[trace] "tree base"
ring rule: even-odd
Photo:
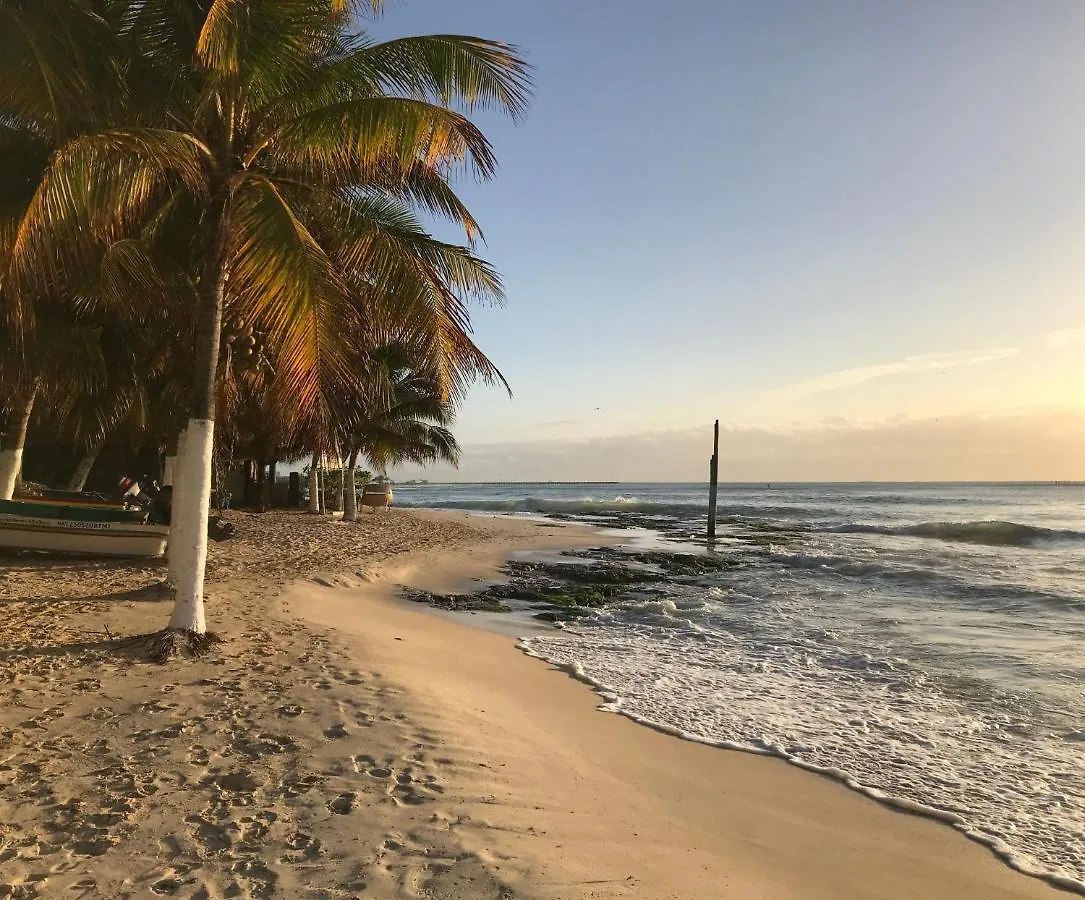
[[[135,637],[124,643],[126,647],[130,647],[149,660],[160,664],[176,657],[199,658],[207,654],[215,645],[223,642],[222,638],[213,632],[199,633],[187,630],[167,628],[155,633]]]

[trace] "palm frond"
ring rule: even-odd
[[[327,423],[333,420],[328,399],[329,383],[354,386],[357,379],[342,336],[357,326],[356,311],[331,261],[270,180],[250,174],[238,182],[230,214],[233,244],[230,249],[232,266],[227,288],[230,306],[249,320],[258,320],[267,331],[270,343],[277,348],[274,391],[285,400],[280,409],[312,410]]]
[[[493,177],[497,163],[491,146],[482,131],[463,115],[423,101],[394,97],[376,97],[337,103],[300,115],[277,128],[259,149],[268,155],[273,165],[281,165],[307,173],[310,178],[344,184],[364,183],[370,173],[396,174],[405,179],[419,164],[449,168],[461,163],[469,165],[482,179]]]
[[[372,45],[361,50],[356,68],[365,72],[386,91],[400,93],[448,106],[461,104],[469,111],[481,108],[499,107],[517,121],[526,111],[532,89],[530,67],[521,57],[518,48],[505,43],[462,35],[440,34],[435,35],[406,37]]]
[[[156,196],[179,182],[197,193],[206,187],[207,148],[189,134],[163,129],[120,129],[81,136],[65,144],[54,156],[30,202],[13,243],[11,269],[15,289],[22,293],[58,293],[87,270],[103,247],[136,228]]]

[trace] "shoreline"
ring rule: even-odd
[[[158,666],[127,658],[118,649],[124,637],[161,628],[170,608],[155,588],[162,565],[89,560],[0,560],[0,701],[0,888],[24,897],[184,897],[188,898],[338,896],[575,900],[602,898],[964,898],[1052,898],[1068,895],[1039,880],[1016,873],[981,846],[931,820],[901,813],[784,761],[692,743],[599,710],[599,698],[587,685],[517,649],[516,639],[397,598],[401,583],[433,592],[478,589],[510,555],[622,542],[587,526],[443,511],[394,510],[351,526],[301,514],[231,514],[241,536],[211,547],[208,622],[228,640],[207,658]]]
[[[988,845],[959,830],[947,836],[945,814],[875,796],[825,772],[749,748],[714,745],[626,715],[600,716],[600,693],[605,701],[605,687],[527,652],[515,639],[481,627],[460,615],[441,615],[397,599],[400,586],[447,594],[471,586],[468,580],[489,581],[509,553],[492,552],[485,558],[446,560],[421,571],[409,564],[364,585],[345,588],[343,597],[314,599],[303,587],[310,620],[348,632],[379,660],[391,679],[407,684],[427,716],[435,717],[465,745],[475,728],[462,725],[475,708],[495,709],[508,689],[551,700],[547,721],[569,742],[581,741],[580,754],[571,761],[573,782],[582,783],[598,766],[587,751],[605,754],[638,776],[595,804],[614,811],[624,790],[636,791],[655,767],[646,760],[656,754],[685,757],[687,775],[661,779],[698,808],[700,842],[697,848],[673,846],[646,866],[649,874],[591,880],[608,858],[626,863],[625,868],[645,867],[644,846],[668,846],[667,838],[641,820],[633,841],[617,849],[610,814],[584,866],[563,859],[559,843],[545,849],[522,846],[538,840],[535,833],[507,843],[502,855],[522,861],[514,886],[528,896],[546,897],[555,884],[542,874],[558,869],[571,897],[711,897],[721,879],[731,881],[735,896],[1012,898],[1059,897],[1076,888],[1018,869]],[[764,830],[729,815],[722,829],[712,803],[724,804],[740,783],[746,810],[775,824],[736,854],[735,840]],[[441,644],[467,644],[486,668],[502,672],[500,688],[480,683],[477,668],[440,655]],[[499,731],[525,730],[533,712],[507,697]],[[507,794],[500,807],[526,808],[539,801],[531,789],[502,782]],[[526,782],[538,761],[522,748],[501,765]],[[344,607],[361,602],[372,615],[363,633],[352,631],[342,618]],[[664,799],[658,785],[650,798],[667,818],[693,815]],[[700,858],[700,875],[676,874],[673,862],[695,851]],[[418,633],[426,634],[423,669],[406,647]],[[439,695],[445,716],[432,706],[434,685],[427,683],[426,672],[442,684]],[[569,546],[587,546],[600,541],[589,532]],[[508,832],[524,822],[513,815],[498,831]],[[469,697],[448,714],[453,694]],[[549,825],[548,834],[570,825],[569,819]],[[568,814],[590,817],[594,812],[581,807]],[[481,854],[492,850],[484,840],[476,844]],[[554,710],[554,696],[569,706]],[[527,661],[529,669],[514,665],[513,658]],[[549,795],[558,789],[552,772]],[[476,719],[474,727],[496,726]],[[510,679],[509,668],[522,669]]]
[[[587,686],[600,700],[598,711],[623,716],[638,725],[676,739],[732,753],[739,753],[779,760],[811,774],[841,785],[853,793],[904,815],[913,815],[951,828],[959,834],[987,850],[1012,871],[1047,884],[1056,889],[1058,896],[1073,895],[1085,896],[1085,883],[1033,869],[1018,861],[1013,851],[1000,841],[966,829],[964,820],[956,814],[889,794],[862,784],[840,770],[816,766],[781,752],[725,741],[713,741],[614,707],[614,689],[588,675],[579,668],[559,665],[529,647],[527,638],[517,641],[517,648],[527,655]]]

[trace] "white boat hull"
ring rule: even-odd
[[[164,554],[169,526],[113,522],[78,521],[10,515],[0,515],[0,547],[67,553],[132,557],[158,557]]]

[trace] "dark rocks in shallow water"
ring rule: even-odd
[[[427,591],[411,589],[402,589],[401,596],[410,601],[424,603],[447,611],[470,612],[482,611],[491,612],[507,612],[511,611],[508,606],[501,602],[500,598],[492,595],[489,589],[475,594],[451,595],[442,595]]]
[[[629,589],[629,584],[612,584],[605,583],[586,586],[576,586],[564,591],[544,594],[545,601],[550,604],[567,608],[578,608],[597,609],[607,605],[608,601],[621,594],[626,593]]]
[[[640,570],[629,568],[628,564],[632,563],[659,571],[649,573],[640,581],[659,580],[666,576],[677,577],[693,577],[709,573],[722,571],[742,565],[741,559],[736,555],[676,553],[663,551],[648,551],[630,552],[612,548],[602,548],[591,552],[591,559],[600,559],[620,564],[625,564],[626,571],[635,572]]]
[[[403,590],[403,597],[445,610],[469,612],[510,612],[516,609],[531,611],[536,620],[559,623],[590,614],[631,593],[659,594],[668,579],[692,578],[742,565],[741,558],[716,554],[673,553],[662,551],[627,551],[615,548],[594,548],[566,554],[567,562],[510,561],[503,570],[512,579],[507,583],[492,585],[472,594],[443,595],[417,590]]]

